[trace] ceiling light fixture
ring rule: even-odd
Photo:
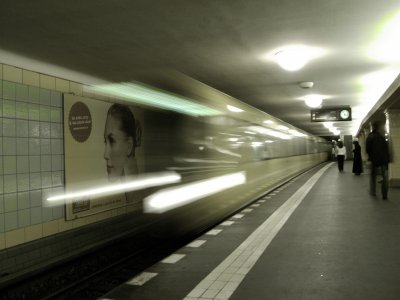
[[[300,69],[306,65],[309,61],[321,55],[322,55],[322,50],[317,48],[308,47],[300,45],[295,46],[290,46],[286,47],[274,52],[274,60],[284,69],[288,71],[296,71]]]
[[[312,95],[308,95],[303,97],[303,98],[305,101],[306,105],[312,108],[315,108],[320,106],[323,100],[321,95],[313,94]]]

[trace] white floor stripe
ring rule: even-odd
[[[233,222],[235,221],[225,221],[219,225],[226,226],[230,226],[235,223]]]
[[[213,229],[209,231],[205,234],[208,235],[217,235],[223,230],[221,229]]]
[[[233,216],[232,217],[232,218],[237,219],[239,219],[243,217],[245,215],[241,214],[237,214]]]
[[[170,263],[172,264],[177,262],[185,256],[184,254],[173,254],[169,256],[160,262],[164,263]]]
[[[259,207],[261,205],[259,204],[252,204],[251,207]]]
[[[248,209],[244,209],[240,212],[246,213],[251,212],[254,210],[250,208],[246,208]]]
[[[133,278],[127,282],[126,283],[126,284],[131,285],[141,286],[151,279],[157,275],[158,275],[158,273],[144,272],[141,273]]]
[[[190,247],[195,248],[199,247],[205,243],[207,241],[205,240],[196,240],[186,245],[186,247]]]
[[[266,202],[266,200],[265,199],[261,199],[261,200],[256,201],[262,203]]]
[[[330,163],[321,169],[315,174],[299,189],[261,225],[237,248],[190,292],[186,297],[191,297],[215,299],[227,299],[231,296],[245,276],[251,269],[276,235],[283,226],[294,211],[305,197],[321,176],[333,163]]]

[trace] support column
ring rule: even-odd
[[[389,109],[385,112],[386,116],[386,130],[388,133],[389,141],[389,145],[391,153],[391,161],[389,165],[389,180],[390,186],[400,187],[400,109]]]

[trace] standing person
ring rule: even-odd
[[[384,136],[384,130],[383,125],[380,121],[372,123],[372,132],[368,136],[366,142],[366,152],[368,153],[369,159],[371,162],[370,187],[370,194],[376,197],[376,182],[378,171],[382,176],[382,184],[381,188],[382,198],[386,200],[388,192],[388,174],[389,152],[389,148]]]
[[[344,161],[346,158],[346,148],[341,140],[340,139],[337,143],[337,159],[339,172],[343,172]]]
[[[361,152],[361,148],[358,142],[359,141],[353,141],[354,146],[353,153],[353,168],[352,170],[355,175],[359,175],[363,172],[362,161]]]

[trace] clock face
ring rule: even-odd
[[[340,117],[343,119],[348,119],[350,116],[350,114],[348,110],[344,110],[340,111]]]

